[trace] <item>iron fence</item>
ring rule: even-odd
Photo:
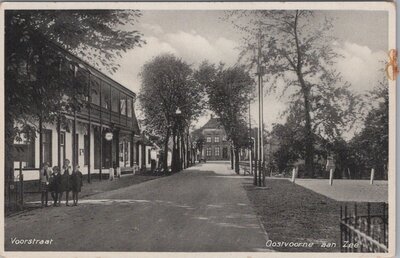
[[[344,209],[341,205],[341,219],[340,223],[341,233],[341,252],[377,252],[381,253],[388,252],[388,206],[386,203],[376,204],[373,210],[374,214],[371,214],[371,204],[367,202],[365,211],[365,207],[361,207],[354,203],[354,207],[351,211],[345,204]],[[361,208],[364,210],[364,212],[360,212]]]

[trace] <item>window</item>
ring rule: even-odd
[[[120,97],[120,114],[122,115],[126,115],[126,96],[123,94],[121,94]]]
[[[120,140],[119,141],[119,166],[122,167],[130,167],[131,151],[131,145],[126,136],[121,136]]]
[[[206,137],[206,142],[209,143],[211,143],[212,142],[212,138],[209,136]]]
[[[35,168],[35,138],[33,137],[30,139],[25,139],[22,141],[15,144],[14,145],[14,161],[17,162],[21,161],[22,163],[22,167],[25,168]]]
[[[111,110],[114,112],[119,112],[118,107],[119,109],[119,91],[116,89],[112,88],[111,94],[112,92],[111,99]]]
[[[127,100],[127,116],[131,118],[132,116],[133,105],[132,105],[133,103],[132,98],[128,97]]]
[[[94,77],[91,81],[91,102],[96,105],[99,106],[100,106],[100,83],[98,79]]]
[[[215,147],[215,156],[220,156],[220,147]]]
[[[151,164],[151,149],[148,149],[148,164]]]
[[[52,131],[50,130],[43,130],[42,134],[43,140],[42,146],[43,150],[43,162],[48,162],[52,167]]]
[[[227,141],[227,137],[225,136],[223,136],[223,141]]]
[[[221,142],[220,141],[220,137],[219,136],[215,136],[214,142],[217,143]]]
[[[212,157],[212,151],[210,147],[206,149],[206,156],[210,157],[211,155]]]
[[[101,88],[102,88],[101,96],[102,102],[102,107],[108,109],[110,108],[110,86],[108,84],[104,83],[103,83]]]
[[[89,135],[84,135],[84,165],[89,165],[89,157],[90,153],[89,144]]]
[[[65,153],[65,132],[60,132],[60,156],[61,168],[64,164],[64,162],[66,158]]]
[[[101,138],[102,136],[100,131],[100,127],[96,127],[98,126],[94,127],[94,155],[93,159],[94,163],[94,169],[99,169],[101,164]]]
[[[60,135],[60,145],[63,146],[65,145],[65,132],[61,132]]]

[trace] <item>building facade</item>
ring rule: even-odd
[[[230,143],[227,139],[226,133],[224,129],[217,118],[212,116],[209,120],[204,126],[199,129],[201,134],[204,138],[204,144],[202,149],[201,158],[210,161],[225,160],[229,160],[231,155],[230,150]]]
[[[81,110],[64,114],[65,120],[59,121],[54,124],[48,124],[37,121],[39,131],[35,137],[27,137],[23,135],[19,141],[14,141],[14,149],[16,154],[14,160],[15,174],[17,178],[21,167],[25,180],[38,180],[40,165],[46,162],[53,166],[63,167],[65,159],[70,159],[72,165],[79,165],[81,171],[84,175],[97,176],[106,176],[115,171],[129,172],[138,167],[144,169],[150,167],[150,154],[151,144],[141,135],[134,108],[136,96],[132,91],[105,75],[87,63],[54,44],[55,50],[62,54],[66,69],[72,69],[75,79],[88,84],[87,104]]]

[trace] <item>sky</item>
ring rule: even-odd
[[[238,62],[238,47],[242,36],[236,31],[230,23],[222,19],[224,11],[202,11],[146,10],[134,28],[142,32],[147,43],[142,47],[127,51],[119,61],[120,69],[111,77],[136,93],[140,92],[140,79],[138,75],[142,65],[161,53],[170,53],[174,54],[195,67],[204,60],[216,63],[222,62],[229,66]],[[342,57],[337,63],[335,67],[351,85],[351,89],[358,93],[363,93],[373,88],[382,76],[382,69],[387,56],[388,44],[388,22],[387,13],[382,11],[317,11],[316,17],[324,18],[326,16],[334,19],[332,33],[336,40],[335,44]],[[267,129],[274,123],[283,122],[284,118],[281,115],[285,108],[287,99],[279,97],[281,93],[271,93],[264,97],[264,122]],[[256,101],[251,106],[252,121],[255,125],[258,114]],[[208,112],[196,122],[196,127],[200,127],[209,119],[210,113]]]

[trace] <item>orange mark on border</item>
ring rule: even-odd
[[[389,61],[386,66],[386,71],[387,77],[391,80],[396,80],[397,76],[397,75],[399,72],[397,61],[397,50],[393,49],[391,49],[388,54],[389,56]]]

